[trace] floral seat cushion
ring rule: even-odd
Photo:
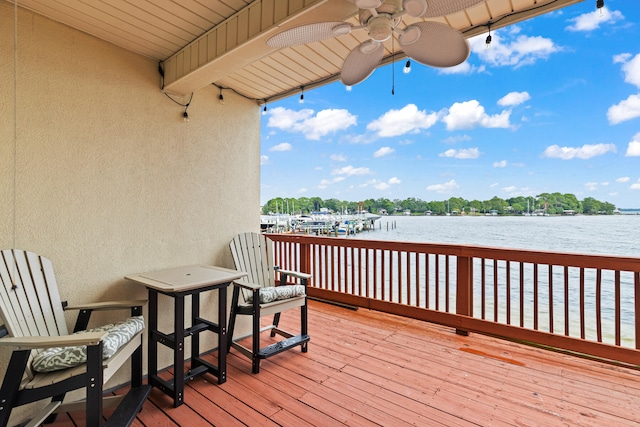
[[[87,351],[86,346],[73,346],[69,347],[57,347],[44,350],[35,356],[32,362],[32,367],[34,371],[41,372],[50,372],[70,368],[86,363],[87,359]],[[103,358],[106,359],[114,355],[120,347],[129,342],[133,336],[144,329],[144,321],[143,316],[136,316],[128,318],[124,321],[78,332],[77,334],[92,332],[108,332],[103,339]]]
[[[259,290],[260,300],[260,304],[269,303],[278,300],[282,300],[305,295],[305,285],[286,285],[284,286],[278,286],[262,288]],[[253,298],[251,294],[248,298],[247,302],[251,303]]]

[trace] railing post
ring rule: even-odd
[[[311,244],[307,243],[302,243],[301,241],[300,246],[300,271],[304,273],[311,274]],[[313,282],[314,278],[312,276],[310,284],[308,285],[313,286]]]
[[[472,316],[473,298],[473,269],[472,258],[470,257],[457,256],[457,260],[456,295],[456,315]],[[456,334],[467,336],[469,335],[469,331],[461,329],[456,329]]]

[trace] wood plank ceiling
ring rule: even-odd
[[[266,46],[266,40],[278,32],[301,24],[331,21],[346,21],[358,26],[357,7],[346,0],[58,0],[16,0],[19,6],[109,42],[158,61],[164,70],[164,91],[185,95],[211,84],[232,90],[259,103],[267,102],[338,79],[342,62],[353,48],[368,38],[366,30],[354,31],[350,34],[306,45],[277,49]],[[582,1],[578,0],[485,0],[477,5],[462,11],[433,19],[461,31],[467,38],[487,32],[489,23],[494,30]],[[386,41],[383,64],[404,58],[402,51],[393,56],[391,41]],[[410,24],[417,19],[404,16],[404,24]]]

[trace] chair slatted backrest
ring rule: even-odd
[[[20,250],[3,250],[1,254],[0,267],[0,278],[2,285],[0,291],[0,313],[8,332],[12,336],[55,336],[68,334],[65,318],[61,301],[51,262],[47,258],[41,257],[34,253]]]
[[[273,248],[271,243],[264,235],[256,233],[243,233],[236,236],[232,241],[230,245],[236,269],[248,273],[248,276],[242,280],[252,283],[258,284],[262,287],[275,286],[276,282],[273,252]]]

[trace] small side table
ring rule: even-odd
[[[244,277],[246,273],[214,266],[192,265],[126,276],[124,277],[146,287],[149,293],[149,302],[148,373],[149,383],[174,398],[174,407],[180,406],[184,401],[184,386],[185,382],[205,373],[210,373],[217,376],[219,385],[226,381],[227,331],[226,319],[227,315],[227,288],[234,280]],[[174,298],[174,333],[166,334],[158,331],[158,293]],[[218,365],[216,366],[200,358],[199,334],[204,331],[210,331],[218,334]],[[174,350],[174,379],[168,381],[158,377],[158,343]],[[200,317],[200,293],[211,290],[218,290],[218,318],[216,323]],[[185,372],[184,367],[185,357],[184,340],[191,335],[191,369]],[[191,326],[185,328],[185,298],[187,294],[191,296],[192,305],[191,314]]]

